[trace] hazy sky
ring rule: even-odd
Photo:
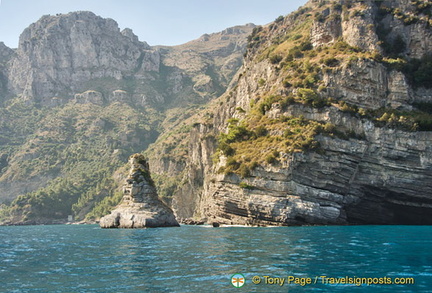
[[[280,15],[286,15],[306,3],[306,0],[162,0],[0,0],[0,40],[10,47],[14,48],[18,47],[18,37],[27,26],[36,21],[43,15],[87,10],[106,18],[111,18],[117,21],[121,29],[131,28],[141,41],[145,41],[151,45],[174,45],[181,44],[199,37],[203,34],[217,32],[231,26],[252,23],[261,25],[269,23]]]

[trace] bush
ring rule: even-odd
[[[302,51],[308,51],[313,49],[313,46],[311,42],[309,41],[304,41],[306,42],[302,42],[300,45],[299,49]]]
[[[376,61],[379,62],[381,62],[383,60],[383,56],[377,51],[374,51],[372,54],[371,58]]]
[[[243,125],[238,125],[236,126],[231,126],[230,125],[228,134],[226,136],[226,140],[224,140],[228,143],[237,142],[247,140],[251,137],[252,133]]]
[[[226,165],[227,169],[233,170],[237,170],[240,166],[240,165],[234,158],[230,157],[227,160]]]
[[[264,101],[259,104],[258,108],[259,112],[263,115],[268,111],[271,109],[273,103],[280,101],[282,97],[281,96],[277,96],[274,95],[267,97]]]
[[[268,164],[272,164],[276,162],[277,161],[275,156],[273,155],[275,154],[270,154],[266,156],[265,160]]]
[[[242,178],[249,177],[250,175],[250,170],[245,164],[241,164],[240,168],[239,169],[239,173],[241,177]]]
[[[292,55],[294,59],[295,58],[303,58],[304,56],[304,55],[301,50],[297,47],[295,47],[289,51],[289,55]]]
[[[321,13],[317,12],[316,14],[315,12],[315,21],[323,23],[325,20],[325,16]]]
[[[294,104],[295,102],[295,98],[291,96],[288,96],[284,98],[280,103],[281,108],[282,110],[286,110],[288,106]]]
[[[235,154],[235,150],[228,144],[225,142],[223,142],[219,144],[218,148],[222,151],[225,156],[233,156]]]
[[[316,74],[309,74],[303,78],[303,86],[306,88],[314,88],[316,85],[318,77],[317,78]]]
[[[248,189],[250,190],[254,189],[254,187],[250,185],[248,185],[245,181],[244,183],[243,181],[239,183],[239,187],[244,189]]]
[[[332,5],[332,9],[333,9],[340,12],[341,10],[342,12],[342,5],[339,3],[335,3]]]
[[[259,163],[257,161],[253,161],[250,165],[250,169],[253,170],[259,166]]]
[[[313,99],[312,103],[312,107],[319,109],[325,107],[329,105],[328,101],[326,99],[317,97],[318,98]]]
[[[408,61],[399,58],[394,60],[390,59],[385,63],[388,66],[392,69],[394,69],[402,71],[408,79],[411,84],[415,87],[419,87],[432,88],[432,55],[427,55],[420,59],[413,58]]]
[[[278,64],[281,60],[282,62],[283,57],[280,55],[276,54],[271,56],[270,55],[270,59],[269,57],[271,63],[274,64]]]
[[[364,16],[364,12],[359,10],[354,10],[351,15],[351,17],[362,17]]]
[[[400,58],[396,58],[398,59],[386,59],[384,60],[384,64],[391,70],[404,71],[407,65],[407,62],[404,60]]]
[[[274,22],[279,23],[279,22],[283,22],[284,20],[284,16],[281,15],[277,18],[276,18]]]
[[[286,79],[286,80],[283,81],[283,85],[285,88],[289,88],[293,85],[289,82],[290,81]]]
[[[353,113],[351,114],[357,113],[358,109],[358,107],[354,105],[350,105],[348,104],[344,101],[339,101],[340,110],[344,112]]]
[[[336,128],[336,126],[334,124],[330,123],[326,123],[323,128],[323,131],[326,133],[330,134],[335,132]]]
[[[257,137],[261,137],[266,136],[268,132],[266,128],[264,127],[266,126],[261,125],[259,126],[255,129],[255,134]]]
[[[300,99],[307,103],[312,103],[313,100],[319,97],[318,96],[313,90],[305,88],[302,88],[298,90],[297,94]]]
[[[327,66],[331,67],[335,67],[339,65],[339,60],[333,57],[329,57],[327,58],[326,58],[322,60],[323,64],[325,64]]]

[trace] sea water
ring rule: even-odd
[[[432,292],[432,226],[338,226],[298,227],[228,227],[212,228],[204,226],[183,226],[178,228],[134,229],[101,229],[95,225],[62,225],[58,226],[28,226],[0,227],[0,292],[205,292]]]

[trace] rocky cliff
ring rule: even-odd
[[[49,223],[53,218],[63,222],[69,214],[81,219],[87,215],[94,220],[104,214],[122,198],[116,187],[119,180],[116,171],[131,153],[142,151],[160,135],[197,111],[197,108],[223,93],[240,65],[246,46],[246,37],[253,30],[253,25],[238,26],[219,33],[206,35],[199,39],[180,46],[170,47],[151,47],[137,38],[129,28],[121,31],[114,20],[102,18],[90,12],[73,12],[68,14],[48,15],[28,27],[21,35],[18,49],[12,50],[0,43],[0,222],[3,218],[9,223]]]
[[[58,106],[58,101],[67,102],[76,94],[91,90],[100,91],[104,101],[108,102],[115,98],[112,92],[118,90],[126,91],[133,105],[160,107],[166,104],[174,103],[174,105],[206,102],[216,94],[221,94],[241,63],[241,57],[246,44],[245,38],[254,26],[250,25],[233,28],[221,33],[212,34],[184,45],[173,47],[150,47],[146,42],[140,42],[130,29],[120,30],[115,21],[97,16],[90,12],[75,12],[53,16],[48,15],[31,25],[21,34],[16,56],[11,62],[9,73],[9,86],[12,93],[21,95],[23,99],[49,106]]]
[[[296,12],[267,26],[255,28],[249,39],[247,54],[236,85],[204,111],[193,118],[194,124],[189,137],[182,142],[188,149],[187,156],[182,159],[166,156],[162,166],[157,160],[151,162],[161,174],[170,174],[181,167],[185,168],[180,186],[173,190],[173,208],[179,217],[205,218],[210,222],[257,225],[346,224],[431,224],[432,192],[431,129],[432,73],[428,68],[431,64],[431,2],[399,0],[395,1],[311,1]]]
[[[14,93],[21,94],[26,99],[47,103],[54,97],[66,97],[83,89],[83,84],[90,80],[109,78],[118,80],[135,75],[142,79],[149,78],[149,72],[159,72],[160,55],[157,51],[153,50],[145,43],[140,42],[130,29],[120,32],[117,24],[114,20],[98,17],[90,12],[80,12],[65,15],[45,16],[29,27],[21,34],[16,58],[13,60],[9,76],[10,86]]]

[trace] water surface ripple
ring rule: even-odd
[[[94,225],[36,226],[0,227],[0,292],[191,292],[302,292],[306,291],[321,292],[432,292],[432,226],[361,226],[252,228],[248,227],[229,227],[217,228],[186,226],[178,228],[165,228],[134,230],[120,229],[106,230]],[[265,284],[263,276],[282,277],[292,276],[313,278],[323,275],[336,278],[345,277],[414,277],[415,285],[337,285],[317,283],[303,286],[292,284],[284,286]],[[234,288],[230,282],[231,275],[241,272],[247,280],[242,288]],[[258,285],[252,284],[252,276],[260,276],[263,281]]]

